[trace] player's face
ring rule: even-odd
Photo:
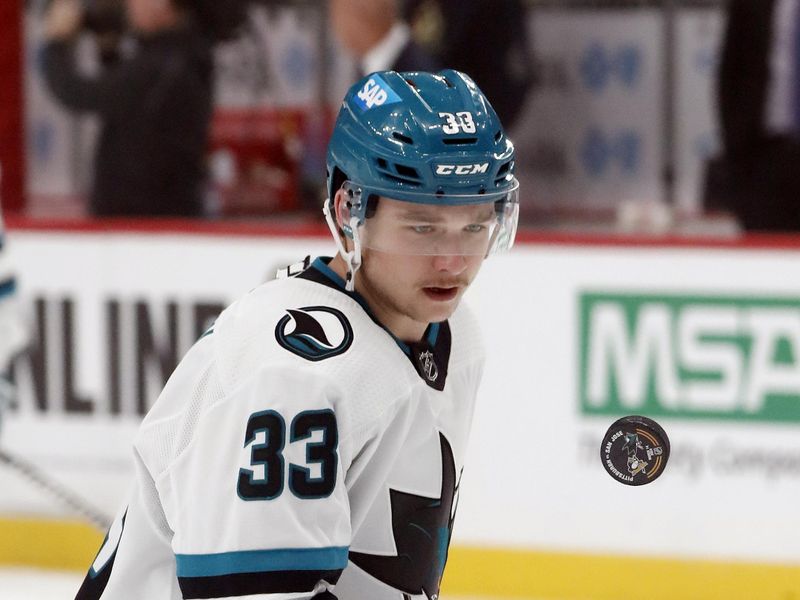
[[[418,340],[429,323],[443,321],[452,315],[464,293],[478,272],[488,247],[491,227],[495,221],[494,204],[453,207],[441,207],[380,198],[376,213],[362,230],[366,240],[362,251],[363,263],[356,277],[356,289],[364,296],[379,319],[400,338]]]

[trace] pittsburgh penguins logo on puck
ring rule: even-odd
[[[614,479],[626,485],[637,486],[652,482],[663,473],[670,453],[669,440],[664,429],[653,420],[643,416],[626,416],[616,421],[607,431],[601,444],[601,458],[604,468]]]

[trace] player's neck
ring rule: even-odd
[[[386,306],[376,295],[371,293],[368,287],[360,284],[358,272],[355,276],[355,285],[356,291],[366,302],[375,318],[398,339],[408,343],[413,343],[422,339],[429,324],[419,322]],[[337,254],[331,261],[328,266],[344,280],[346,281],[347,267],[341,255]]]

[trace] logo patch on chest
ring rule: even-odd
[[[319,361],[347,352],[353,341],[353,332],[350,323],[342,312],[334,308],[321,306],[313,306],[294,309],[286,309],[286,315],[279,320],[275,330],[276,339],[281,346],[289,351],[310,361]]]
[[[429,382],[434,382],[437,380],[439,372],[435,362],[433,353],[430,351],[425,351],[418,354],[418,361],[421,372]]]

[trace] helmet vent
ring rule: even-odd
[[[417,186],[421,185],[422,180],[417,169],[411,166],[395,163],[389,163],[385,158],[377,158],[376,162],[380,176],[393,182],[398,183]]]
[[[495,179],[495,184],[497,185],[501,184],[508,174],[511,169],[513,161],[508,161],[499,167],[497,175]]]
[[[502,131],[497,131],[494,137],[495,141],[495,142],[499,142],[502,137]]]
[[[404,165],[399,164],[395,164],[396,171],[400,176],[416,179],[420,179],[418,171],[414,168]]]
[[[455,86],[447,77],[443,77],[443,79],[448,88],[454,88]]]
[[[411,179],[397,176],[386,173],[382,175],[387,179],[394,182],[408,185],[417,186],[421,184],[420,180]]]
[[[398,140],[406,144],[413,145],[414,143],[413,139],[399,132],[394,131],[392,135],[393,138]]]
[[[469,138],[444,138],[442,142],[446,145],[467,145],[476,144],[479,138],[471,137]]]

